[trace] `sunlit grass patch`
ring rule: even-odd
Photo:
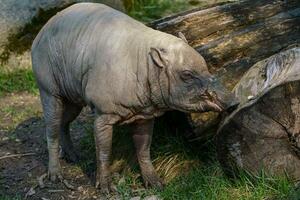
[[[199,0],[125,0],[125,6],[127,10],[129,15],[139,20],[144,22],[148,22],[176,13],[183,12],[183,11],[195,8],[204,8],[213,4],[232,1],[238,1],[236,0],[215,0],[211,1]]]
[[[0,126],[6,130],[11,130],[17,127],[18,124],[28,119],[28,118],[32,118],[34,116],[40,116],[41,114],[41,110],[40,110],[34,106],[34,108],[31,106],[27,106],[23,108],[19,108],[14,106],[10,106],[6,107],[0,107],[0,114],[3,114],[1,119],[0,122]]]
[[[186,176],[181,176],[167,185],[167,187],[160,194],[163,199],[188,199],[207,200],[205,199],[214,200],[226,200],[233,199],[244,200],[281,199],[289,199],[295,197],[296,192],[292,183],[286,177],[268,177],[264,176],[256,177],[256,179],[250,179],[245,175],[241,175],[241,179],[231,180],[223,174],[221,168],[217,162],[210,163],[210,165],[194,169]]]
[[[149,22],[153,20],[158,19],[164,16],[184,10],[188,9],[189,8],[193,6],[188,2],[190,1],[176,0],[134,0],[129,0],[127,1],[131,1],[128,5],[128,13],[135,18],[145,22]]]
[[[40,102],[37,95],[38,94],[38,90],[33,73],[30,66],[26,66],[15,67],[5,66],[0,66],[0,115],[2,116],[0,120],[0,127],[6,130],[10,130],[14,128],[20,123],[25,120],[34,116],[41,116],[41,109]]]
[[[42,111],[40,102],[39,97],[30,93],[26,92],[17,92],[19,93],[15,93],[5,94],[5,96],[0,97],[0,129],[7,130],[12,130],[16,128],[19,124],[28,119],[34,117],[38,117],[42,115]]]
[[[37,95],[38,91],[35,80],[32,70],[28,68],[24,68],[10,69],[6,66],[5,68],[0,66],[0,96],[2,96],[7,93],[18,92],[26,91]]]

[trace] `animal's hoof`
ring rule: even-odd
[[[51,182],[55,182],[59,181],[59,182],[63,183],[66,188],[71,190],[75,190],[75,187],[69,183],[66,179],[64,179],[60,171],[50,171],[49,169],[48,174],[48,176]]]
[[[101,193],[107,195],[111,193],[115,193],[117,191],[116,187],[112,184],[109,178],[99,178],[96,182],[96,188],[101,190],[100,191]]]
[[[152,182],[148,181],[145,181],[145,187],[148,188],[150,187],[148,186],[155,188],[159,190],[162,190],[164,188],[164,184],[163,181],[159,180],[155,181],[150,181]]]
[[[145,185],[146,188],[151,187],[157,188],[157,189],[161,190],[163,189],[165,184],[164,183],[162,179],[157,175],[154,173],[152,174],[144,174],[143,177]]]

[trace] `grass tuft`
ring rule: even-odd
[[[11,70],[8,69],[0,66],[0,96],[2,96],[6,93],[10,93],[17,92],[27,91],[31,93],[36,94],[38,93],[38,91],[35,80],[32,70],[27,68],[23,68]]]
[[[233,182],[223,175],[221,168],[217,162],[214,162],[209,165],[194,169],[186,176],[181,176],[167,185],[167,187],[160,194],[163,199],[193,199],[226,200],[231,199],[248,200],[274,199],[289,199],[293,196],[296,196],[296,191],[292,183],[286,177],[270,177],[262,176],[254,181],[242,175],[240,179]]]

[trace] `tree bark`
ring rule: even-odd
[[[226,118],[219,129],[217,137],[218,157],[221,164],[228,174],[234,176],[236,171],[241,168],[249,171],[256,175],[260,173],[262,170],[266,173],[274,175],[287,175],[295,180],[300,180],[300,48],[294,48],[275,55],[254,65],[242,78],[234,89],[235,94],[241,103],[238,109]]]
[[[225,81],[228,88],[233,88],[243,73],[251,66],[258,61],[268,57],[293,44],[300,42],[300,1],[296,0],[288,0],[284,1],[278,0],[249,0],[240,2],[226,4],[202,10],[195,10],[153,22],[151,26],[159,30],[175,35],[181,32],[185,35],[190,45],[196,49],[206,60],[211,71],[216,72],[223,68],[230,70],[235,70],[229,74],[235,77]]]
[[[185,35],[190,45],[196,49],[205,59],[208,65],[210,71],[218,77],[228,89],[232,89],[246,71],[255,63],[291,46],[296,45],[300,43],[300,0],[246,0],[217,6],[202,10],[201,9],[189,11],[153,22],[149,25],[156,29],[175,35],[181,32]],[[188,115],[190,123],[194,130],[194,137],[206,138],[207,130],[213,127],[217,124],[219,117],[214,113],[207,113],[203,114],[198,114]]]

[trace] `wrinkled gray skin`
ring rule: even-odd
[[[39,86],[46,124],[46,129],[49,158],[48,174],[51,180],[62,179],[61,168],[59,162],[59,140],[65,156],[71,160],[77,160],[69,134],[69,125],[77,116],[83,107],[87,105],[94,109],[96,116],[94,126],[97,162],[97,171],[96,184],[103,192],[107,192],[111,189],[109,167],[112,142],[113,124],[133,123],[133,138],[142,174],[146,185],[156,186],[161,188],[163,184],[155,171],[150,159],[150,148],[153,126],[153,119],[168,110],[174,109],[186,112],[220,111],[232,102],[231,96],[213,85],[216,83],[208,71],[205,61],[198,53],[181,39],[149,28],[124,14],[101,4],[87,3],[80,3],[72,6],[55,15],[43,28],[34,41],[32,48],[32,59],[33,69]]]

